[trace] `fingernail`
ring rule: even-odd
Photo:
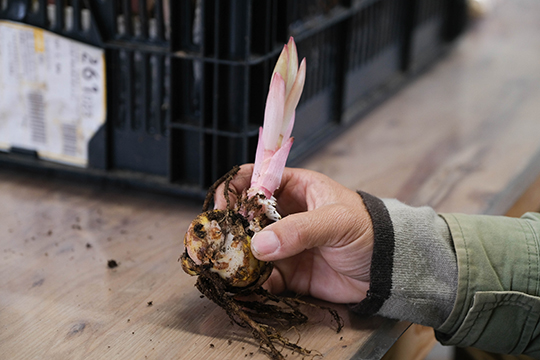
[[[255,235],[252,240],[252,250],[256,253],[260,255],[268,255],[274,253],[279,248],[280,244],[278,239],[274,232],[270,231],[263,231],[256,234]]]

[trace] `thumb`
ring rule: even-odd
[[[254,254],[259,260],[270,261],[287,258],[298,254],[307,249],[318,247],[340,247],[349,244],[362,236],[370,226],[370,219],[366,212],[359,209],[339,204],[331,204],[309,211],[290,215],[268,226],[253,236],[251,247]]]

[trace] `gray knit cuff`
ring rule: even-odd
[[[361,193],[375,228],[379,229],[375,234],[374,255],[372,261],[370,290],[367,299],[353,307],[355,311],[369,315],[376,314],[391,318],[408,321],[436,328],[444,322],[453,308],[457,289],[457,261],[447,223],[429,207],[414,208],[392,199],[379,200],[365,193]],[[373,306],[374,300],[377,306]]]

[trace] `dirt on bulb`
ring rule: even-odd
[[[329,312],[337,324],[338,334],[343,326],[343,320],[334,309],[313,304],[295,297],[285,297],[271,294],[262,288],[262,284],[267,280],[273,270],[273,263],[257,260],[251,251],[251,240],[254,234],[272,222],[264,208],[264,194],[248,197],[245,193],[237,194],[230,187],[230,183],[240,168],[235,166],[231,171],[218,180],[208,191],[201,214],[193,220],[184,238],[185,251],[180,259],[184,272],[198,277],[195,286],[206,297],[224,309],[233,322],[244,328],[250,329],[253,337],[259,342],[261,350],[272,360],[283,360],[284,356],[275,346],[279,345],[302,355],[313,356],[320,355],[317,351],[305,349],[280,334],[277,327],[288,329],[307,322],[308,318],[299,308],[304,307],[315,308]],[[218,186],[224,183],[224,195],[227,205],[226,210],[208,210]],[[237,200],[232,205],[228,193],[233,193]]]

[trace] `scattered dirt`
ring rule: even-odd
[[[112,259],[110,261],[109,259],[107,265],[109,269],[113,269],[119,266],[118,262],[116,260]]]

